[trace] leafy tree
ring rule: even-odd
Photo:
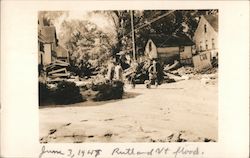
[[[62,28],[64,31],[60,38],[62,43],[64,44],[69,51],[74,64],[80,64],[82,60],[92,60],[99,59],[100,61],[107,56],[109,56],[111,46],[109,37],[104,33],[98,29],[96,25],[88,21],[76,20],[73,20],[69,21],[64,21],[62,24]]]

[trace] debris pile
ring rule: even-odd
[[[176,74],[180,76],[188,75],[192,74],[196,74],[197,73],[193,67],[180,67],[179,69],[172,71],[171,72],[171,73]]]
[[[167,71],[175,70],[181,67],[180,63],[176,60],[175,59],[174,64],[170,65],[168,64],[164,67],[164,71],[169,72]]]
[[[164,69],[164,79],[168,81],[168,80],[177,82],[178,81],[192,79],[196,79],[200,80],[206,84],[215,84],[217,80],[218,76],[217,74],[218,68],[214,67],[201,70],[201,72],[199,69],[199,71],[192,67],[181,67],[175,70],[168,69],[169,67],[173,67],[172,65],[170,66],[165,66]]]
[[[50,64],[46,66],[45,65],[45,70],[47,78],[47,81],[50,82],[62,81],[63,79],[71,77],[70,76],[70,72],[67,71],[67,67],[69,66],[69,63],[63,61],[57,60],[56,60]]]

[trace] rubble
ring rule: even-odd
[[[167,73],[165,74],[169,77],[168,78],[172,79],[177,82],[178,81],[184,80],[188,80],[189,78],[190,77],[186,75],[180,76],[169,73]]]
[[[171,67],[174,67],[172,66],[166,66],[164,69],[164,75],[165,75],[164,79],[167,80],[171,79],[177,82],[178,81],[184,80],[193,79],[201,80],[202,83],[207,84],[215,84],[216,80],[218,77],[217,70],[219,68],[214,68],[204,69],[201,71],[199,71],[192,67],[181,67],[175,70],[172,70],[171,72]],[[175,65],[174,63],[173,65]]]
[[[63,61],[57,60],[56,60],[50,64],[45,66],[46,78],[47,81],[50,82],[56,82],[64,80],[62,79],[65,78],[69,78],[70,76],[70,72],[67,71],[67,67],[69,66],[69,63]]]
[[[175,70],[179,68],[180,68],[181,65],[180,64],[176,59],[174,62],[174,64],[170,65],[169,64],[164,67],[164,71],[169,72],[167,71]]]

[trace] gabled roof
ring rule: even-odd
[[[68,52],[65,48],[60,45],[58,45],[55,49],[55,50],[57,57],[68,57]]]
[[[214,29],[217,33],[218,31],[218,15],[204,15],[204,17],[208,22]]]
[[[156,34],[152,34],[154,35],[149,35],[149,38],[147,39],[151,39],[158,48],[170,47],[181,46],[189,46],[194,45],[194,44],[190,38],[188,36],[184,35],[174,35],[168,36],[170,35]]]
[[[54,26],[41,26],[39,29],[38,35],[38,39],[43,42],[46,43],[52,43],[56,42],[56,30]]]

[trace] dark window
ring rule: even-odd
[[[205,46],[207,51],[208,49],[208,43],[207,39],[205,43],[206,45]]]
[[[152,42],[149,42],[149,51],[153,50],[152,49]]]
[[[202,50],[202,41],[201,40],[199,45],[201,46],[199,48],[201,52]]]
[[[202,54],[201,56],[200,54],[200,60],[202,61],[203,60],[207,60],[207,58],[206,54]]]
[[[215,49],[215,46],[214,39],[212,39],[212,49]]]
[[[41,64],[43,67],[43,55],[41,53],[40,57],[41,59]]]
[[[204,32],[207,33],[207,27],[205,23],[204,28]]]
[[[184,52],[185,48],[184,46],[180,46],[179,50],[180,52]]]
[[[40,51],[44,52],[44,44],[40,42],[39,49]]]

